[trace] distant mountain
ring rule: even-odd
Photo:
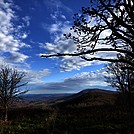
[[[106,90],[98,89],[85,89],[87,90],[83,90],[75,94],[26,94],[22,96],[21,95],[22,100],[18,102],[15,102],[13,106],[12,104],[12,107],[43,107],[41,108],[48,106],[76,106],[80,107],[89,106],[103,105],[108,104],[113,104],[115,101],[116,92]]]
[[[67,96],[71,94],[26,94],[22,96],[21,96],[23,100],[32,101],[45,101],[56,98],[66,97]]]
[[[51,101],[55,101],[55,100],[63,98],[72,95],[70,94],[25,94],[20,96],[20,100],[16,102],[15,100],[14,104],[10,107],[14,108],[13,107],[15,108],[18,107],[43,107],[49,105],[50,100]]]
[[[80,92],[66,97],[61,99],[55,100],[56,101],[52,103],[55,105],[60,106],[71,106],[75,105],[76,106],[93,106],[100,105],[113,104],[115,101],[116,92],[106,90],[98,89],[85,89],[87,90],[80,91]]]

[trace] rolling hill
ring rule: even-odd
[[[116,92],[106,90],[98,89],[85,89],[87,90],[83,90],[75,94],[63,94],[51,95],[41,94],[36,95],[32,94],[23,96],[21,101],[17,102],[16,102],[11,106],[15,108],[18,107],[38,107],[55,106],[76,106],[81,107],[94,106],[101,105],[114,104],[116,96]]]
[[[87,90],[83,90],[75,94],[62,98],[55,100],[50,101],[51,106],[52,105],[61,106],[74,106],[72,105],[79,106],[94,106],[101,105],[114,104],[114,103],[116,99],[116,92],[106,90],[98,89],[85,89]]]

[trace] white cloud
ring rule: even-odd
[[[61,18],[65,19],[66,21],[66,16],[61,14]]]
[[[51,33],[60,31],[60,24],[52,24],[50,28],[50,31]]]
[[[28,58],[29,58],[28,56],[21,53],[21,48],[25,47],[29,47],[29,45],[24,43],[22,40],[26,38],[28,34],[25,32],[21,31],[21,30],[23,27],[23,22],[21,27],[21,25],[16,26],[14,25],[14,21],[17,21],[19,19],[16,15],[16,14],[13,10],[13,8],[17,7],[13,4],[13,1],[10,1],[6,2],[2,0],[0,0],[0,53],[1,57],[5,58],[5,61],[22,62],[23,62]],[[22,21],[23,19],[28,27],[29,23],[28,25],[30,18],[27,16],[22,19]],[[10,57],[3,56],[5,55],[5,53],[10,53]]]
[[[26,16],[22,18],[22,21],[23,19],[26,24],[26,26],[29,26],[30,24],[30,19],[32,19],[28,16]]]
[[[22,35],[22,39],[28,38],[26,37],[29,36],[25,33]]]
[[[99,70],[98,70],[95,72],[85,72],[79,73],[71,77],[64,79],[63,82],[58,82],[42,83],[38,84],[40,85],[36,84],[36,85],[32,91],[33,92],[38,92],[38,88],[39,90],[39,92],[44,93],[71,93],[78,92],[85,89],[94,89],[96,88],[108,90],[115,90],[109,86],[107,85],[109,84],[104,81],[104,76],[108,75],[105,71],[104,67],[103,69]]]
[[[88,62],[84,60],[79,57],[66,57],[68,58],[65,57],[62,59],[63,63],[64,64],[60,65],[60,66],[62,70],[62,71],[66,71],[79,70],[83,67],[87,66],[91,66],[94,62]]]
[[[66,16],[62,14],[62,12],[58,10],[56,11],[53,12],[55,13],[50,14],[51,19],[55,21],[59,21],[57,20],[60,19],[66,20]]]
[[[38,71],[30,70],[26,69],[28,70],[21,70],[25,72],[26,72],[26,76],[25,80],[29,82],[29,84],[36,84],[34,85],[38,84],[37,85],[45,82],[41,79],[49,75],[51,72],[49,69],[45,69]]]
[[[28,56],[21,53],[16,52],[12,52],[10,56],[9,57],[5,57],[5,60],[8,62],[12,62],[12,61],[21,63],[22,62],[23,63],[28,57]]]

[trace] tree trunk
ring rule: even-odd
[[[6,105],[4,106],[5,114],[4,121],[7,121],[7,116],[8,106]]]

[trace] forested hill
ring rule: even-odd
[[[56,101],[52,103],[59,106],[66,106],[71,105],[80,106],[84,107],[82,106],[94,106],[99,105],[114,104],[114,101],[115,103],[117,93],[112,91],[105,90],[99,89],[85,89],[87,90],[83,90],[75,94],[62,98],[55,100]]]

